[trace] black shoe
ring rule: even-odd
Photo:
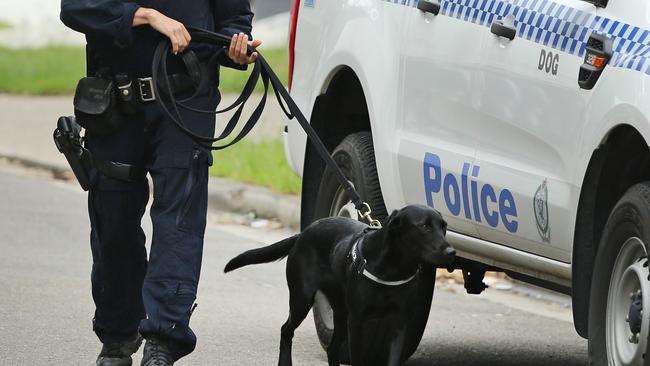
[[[108,344],[104,344],[100,353],[96,361],[96,366],[132,366],[132,360],[131,355],[138,351],[143,339],[138,333],[130,340]]]
[[[144,355],[142,361],[141,366],[172,366],[174,362],[170,351],[166,344],[154,338],[150,338],[152,339],[147,339],[144,348]]]

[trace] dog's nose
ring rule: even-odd
[[[444,253],[445,255],[450,256],[455,256],[456,254],[456,253],[455,249],[450,246],[450,247],[445,248]]]

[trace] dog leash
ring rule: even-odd
[[[220,150],[235,144],[244,138],[253,128],[257,123],[264,109],[270,84],[278,102],[288,119],[296,119],[316,149],[319,155],[334,173],[343,188],[354,205],[360,217],[372,227],[381,227],[381,223],[371,217],[372,211],[368,203],[363,201],[359,194],[337,164],[315,131],[276,74],[260,52],[249,46],[248,53],[258,52],[258,56],[255,62],[250,76],[237,100],[229,106],[216,112],[197,109],[189,106],[185,103],[197,96],[202,90],[198,87],[193,95],[182,100],[178,100],[174,97],[168,75],[167,62],[171,47],[169,40],[164,39],[158,45],[154,54],[152,68],[153,86],[158,97],[157,101],[163,111],[173,122],[179,130],[204,148],[212,150]],[[201,136],[194,133],[186,126],[180,113],[180,109],[206,114],[218,114],[233,110],[236,111],[218,137]],[[226,54],[224,48],[231,44],[231,37],[198,28],[188,27],[188,31],[192,37],[193,42],[218,46],[212,59]],[[260,101],[238,134],[228,142],[217,146],[213,145],[230,137],[240,121],[245,104],[253,93],[260,77],[264,88],[264,92]],[[182,57],[187,69],[192,72],[200,69],[197,57]],[[200,85],[204,84],[205,75],[202,75]]]

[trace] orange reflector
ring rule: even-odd
[[[593,59],[592,64],[595,68],[600,69],[604,67],[606,63],[606,58],[603,56],[597,56]]]

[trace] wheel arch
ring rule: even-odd
[[[322,140],[328,150],[332,152],[345,137],[352,133],[364,131],[372,133],[367,97],[360,79],[355,71],[349,66],[342,65],[335,68],[324,80],[320,95],[315,98],[311,118],[311,124]],[[315,208],[315,197],[317,196],[325,165],[324,161],[317,153],[311,141],[307,138],[306,145],[303,172],[301,200],[301,227],[303,228],[313,220]]]
[[[572,267],[572,292],[574,325],[578,334],[586,338],[588,334],[588,322],[590,291],[595,259],[603,228],[613,207],[623,194],[634,184],[650,179],[650,153],[646,139],[638,129],[630,124],[618,124],[609,129],[592,152],[582,183],[575,226]]]

